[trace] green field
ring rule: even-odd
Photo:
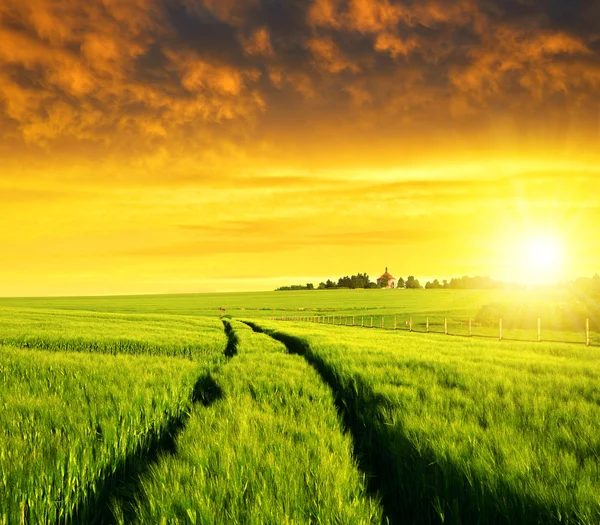
[[[379,314],[383,312],[403,314],[417,313],[448,314],[459,316],[474,316],[483,305],[504,300],[512,300],[519,292],[502,291],[408,290],[340,290],[331,290],[264,292],[257,293],[251,292],[236,293],[106,297],[28,298],[0,298],[0,307],[35,308],[130,313],[218,316],[220,307],[226,308],[226,313],[236,317],[247,315],[258,316],[299,315],[303,312],[311,313],[336,314],[361,312]]]
[[[135,354],[181,357],[197,360],[210,360],[223,346],[224,337],[222,324],[218,319],[202,317],[136,314],[106,313],[66,310],[48,310],[13,308],[0,308],[0,344],[11,345],[23,348],[30,348],[67,351]]]
[[[237,357],[213,376],[220,392],[217,400],[208,407],[197,407],[192,414],[188,426],[179,438],[177,455],[164,457],[142,482],[143,495],[137,499],[132,513],[138,523],[185,522],[214,524],[223,523],[273,524],[286,523],[381,523],[381,508],[366,494],[363,477],[352,460],[352,440],[344,434],[334,406],[332,393],[302,357],[287,354],[284,346],[265,335],[253,333],[246,325],[234,323]]]
[[[315,366],[336,395],[367,471],[371,472],[389,515],[398,522],[503,523],[598,523],[600,516],[600,357],[598,351],[561,344],[516,343],[501,345],[495,342],[452,338],[437,334],[427,335],[361,330],[349,334],[347,328],[280,322],[259,321],[252,324],[286,343],[290,351],[303,355]]]
[[[395,318],[398,328],[407,329],[407,323],[412,319],[414,330],[425,331],[428,318],[430,331],[443,332],[446,321],[451,334],[468,335],[469,319],[472,323],[472,334],[493,337],[498,336],[499,320],[503,320],[504,338],[537,341],[537,318],[541,319],[542,339],[549,341],[584,343],[586,318],[590,320],[590,334],[593,344],[600,344],[600,303],[597,298],[590,298],[562,290],[535,291],[531,290],[358,290],[328,290],[240,293],[105,297],[29,298],[0,298],[0,307],[9,315],[12,309],[35,309],[106,313],[187,316],[219,316],[223,307],[226,314],[235,317],[267,317],[336,316],[337,321],[360,324],[361,316],[368,326],[372,316],[374,325],[379,328],[383,316],[385,328],[393,328]]]
[[[0,299],[0,523],[253,523],[599,523],[600,515],[600,341],[595,326],[599,306],[587,298],[570,298],[550,292],[544,297],[523,292],[434,290],[330,290],[322,291],[127,297]],[[532,322],[540,309],[552,327],[544,326],[542,342],[521,342],[510,339],[537,339]],[[592,320],[591,346],[585,347],[581,316]],[[496,313],[504,316],[504,341],[498,341]],[[360,328],[360,322],[369,325],[371,316],[387,330]],[[220,307],[237,320],[219,320]],[[475,337],[466,337],[469,318]],[[274,317],[296,317],[297,321],[278,321]],[[431,333],[422,334],[428,317]],[[451,335],[443,335],[445,319]],[[404,321],[412,319],[412,334]]]

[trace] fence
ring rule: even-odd
[[[501,317],[494,328],[488,324],[477,323],[472,319],[465,319],[435,316],[375,315],[355,315],[351,316],[343,315],[314,315],[312,316],[278,316],[268,318],[274,321],[290,321],[374,329],[401,330],[418,333],[436,333],[453,336],[495,338],[499,340],[516,341],[558,342],[562,343],[583,344],[587,346],[596,346],[600,344],[600,333],[590,331],[590,318],[585,319],[585,323],[581,323],[581,330],[558,330],[547,327],[543,333],[542,318],[537,318],[537,328],[532,329],[509,327],[504,324]]]

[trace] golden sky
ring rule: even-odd
[[[583,0],[79,0],[1,0],[0,13],[0,295],[51,295],[258,290],[367,271],[374,280],[387,265],[395,276],[415,275],[422,279],[482,274],[501,279],[549,281],[600,272],[600,3]],[[528,245],[542,237],[560,246],[560,258],[546,274],[523,262]]]

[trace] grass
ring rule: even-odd
[[[104,297],[22,298],[0,298],[0,307],[82,310],[102,312],[141,313],[153,315],[166,314],[198,316],[219,316],[221,306],[226,308],[226,313],[238,318],[246,316],[301,315],[300,312],[337,314],[360,312],[367,314],[404,314],[417,313],[442,315],[453,312],[457,315],[474,316],[483,305],[511,299],[524,292],[472,290],[340,290],[295,291],[287,292],[252,292],[172,295]]]
[[[185,431],[178,438],[177,454],[164,456],[142,480],[142,490],[136,501],[133,512],[137,523],[268,524],[299,523],[349,524],[381,523],[381,508],[365,492],[364,480],[352,458],[352,442],[342,431],[331,393],[315,371],[300,357],[287,354],[283,345],[234,321],[229,338],[235,345],[234,357],[213,376],[219,391],[218,399],[208,407],[195,407]],[[122,517],[132,514],[131,509],[119,508]]]
[[[472,318],[463,318],[452,315],[447,316],[431,315],[389,315],[381,314],[365,315],[359,315],[291,316],[281,316],[274,319],[321,324],[344,326],[350,328],[368,328],[405,331],[412,331],[416,333],[430,333],[447,334],[452,336],[479,337],[493,339],[500,339],[499,318],[482,322]],[[540,340],[547,342],[575,343],[583,345],[587,343],[585,318],[574,320],[570,326],[557,328],[541,323]],[[531,342],[538,341],[537,319],[534,327],[524,327],[513,322],[514,318],[502,318],[502,339],[507,340]],[[589,330],[589,345],[600,346],[600,332],[596,330]]]
[[[527,296],[527,292],[336,290],[195,296],[38,299],[0,299],[0,523],[338,523],[506,523],[599,523],[600,515],[600,355],[594,346],[497,341],[497,313],[505,316],[504,338],[538,338],[530,322],[546,300],[548,319],[556,319],[557,331],[542,322],[542,339],[584,340],[578,313],[597,312],[597,305],[581,300],[570,310],[560,294]],[[380,326],[382,316],[387,330],[268,320],[275,315],[311,317],[318,314],[359,323],[359,316]],[[424,331],[427,316],[431,332],[442,332],[446,317],[450,334],[467,334],[469,317],[479,339],[409,332],[402,321],[412,318],[413,329]],[[218,319],[219,306],[226,306],[228,315],[244,316],[276,338],[254,333],[240,322]],[[598,333],[592,331],[592,344],[600,344]]]
[[[204,361],[221,354],[227,344],[222,325],[218,319],[198,318],[187,316],[137,314],[103,313],[84,311],[31,309],[0,307],[0,344],[11,345],[16,347],[63,351],[96,352],[115,354],[153,355],[179,357]]]
[[[0,524],[92,522],[102,518],[102,507],[120,478],[127,477],[145,457],[150,447],[191,408],[194,385],[203,371],[197,363],[185,360],[140,356],[114,356],[25,350],[4,345],[0,349],[0,487]]]
[[[524,340],[537,340],[537,317],[542,319],[542,338],[548,341],[585,343],[585,319],[589,318],[593,344],[600,344],[600,306],[597,300],[560,289],[536,290],[358,290],[328,290],[143,296],[58,298],[0,298],[0,308],[50,309],[68,311],[117,312],[161,317],[165,315],[195,317],[202,316],[217,317],[223,307],[228,315],[239,318],[248,317],[265,317],[334,316],[347,318],[350,324],[353,315],[357,324],[363,316],[367,325],[373,315],[375,325],[379,327],[382,316],[386,327],[393,328],[395,317],[399,327],[406,328],[404,322],[413,318],[413,329],[425,331],[428,316],[431,331],[444,332],[444,319],[448,319],[450,333],[468,335],[468,319],[472,319],[472,330],[475,335],[494,337],[498,335],[499,318],[503,319],[505,337]]]
[[[596,350],[556,344],[506,343],[428,335],[365,330],[260,320],[257,324],[288,345],[291,350],[305,355],[334,390],[359,452],[372,473],[387,513],[395,523],[597,523],[600,519],[600,386],[600,357]]]

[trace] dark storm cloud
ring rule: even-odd
[[[522,111],[534,108],[571,115],[597,112],[600,80],[600,3],[587,1],[529,0],[310,0],[95,0],[35,1],[5,0],[0,6],[0,108],[4,135],[19,133],[28,143],[48,143],[65,137],[109,143],[123,133],[156,143],[202,137],[209,142],[215,134],[215,123],[225,130],[230,122],[259,126],[262,121],[284,123],[298,113],[323,121],[330,119],[334,126],[350,127],[359,121],[378,122],[383,130],[393,121],[396,128],[437,120],[451,126],[503,112],[519,118]]]

